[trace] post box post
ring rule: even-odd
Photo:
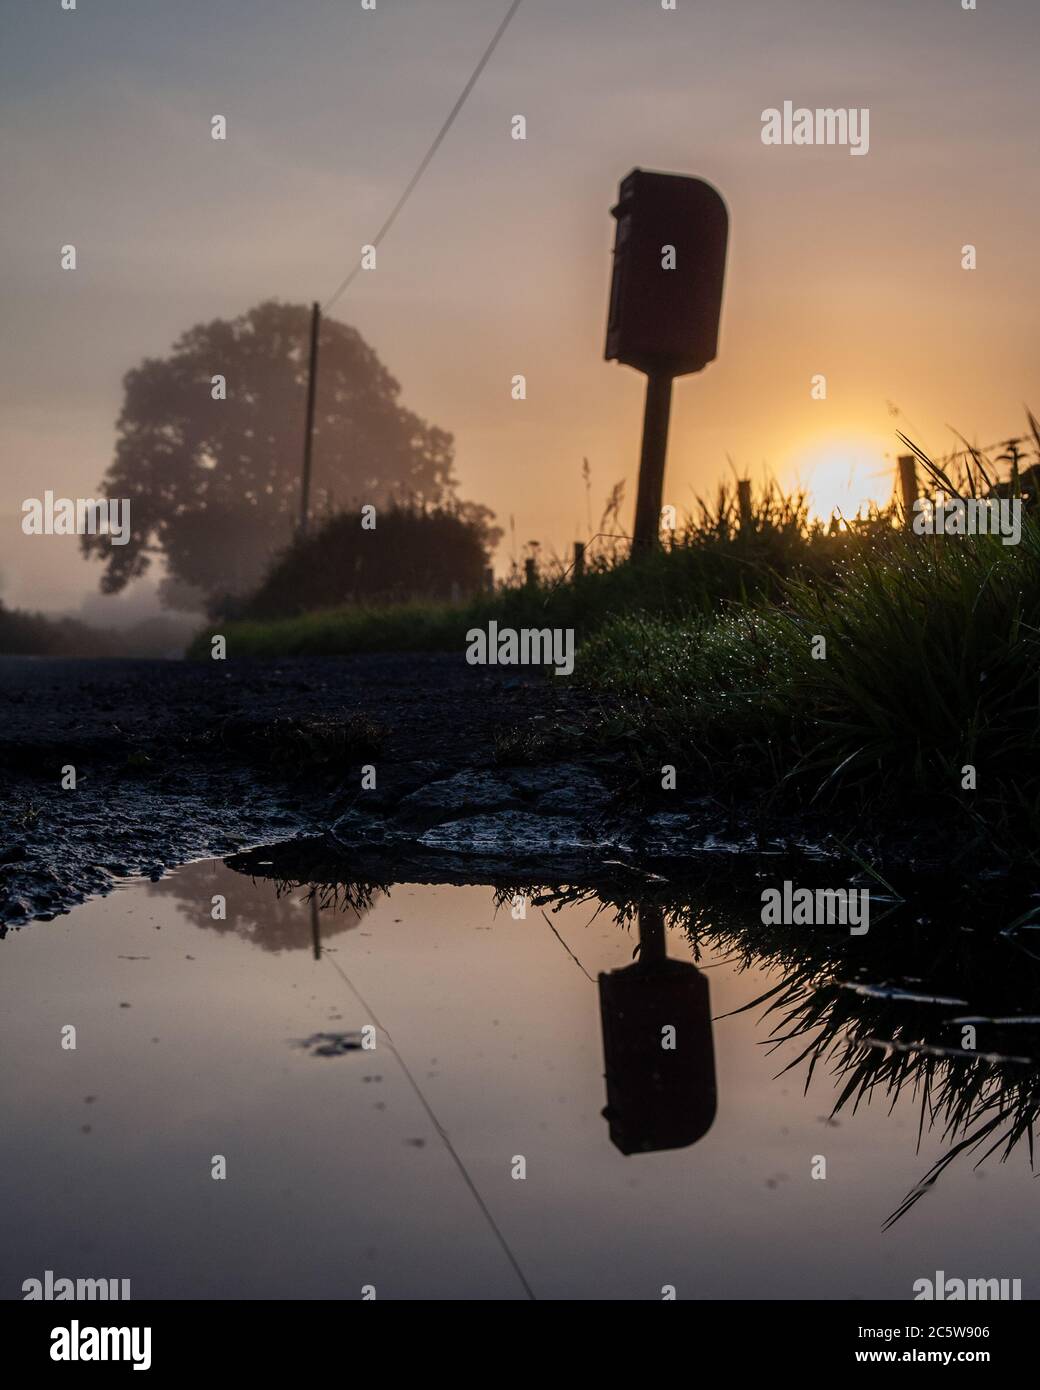
[[[662,372],[652,372],[647,378],[643,433],[633,538],[634,548],[643,549],[658,543],[672,388],[672,375]]]

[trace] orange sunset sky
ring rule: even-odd
[[[360,275],[333,313],[361,330],[402,385],[402,403],[455,434],[462,494],[493,506],[506,532],[497,567],[508,564],[510,515],[519,540],[562,550],[587,529],[582,457],[591,460],[595,517],[610,486],[624,477],[633,502],[644,378],[602,358],[617,182],[634,166],[704,176],[724,194],[732,222],[718,361],[676,385],[665,500],[683,509],[736,468],[812,488],[821,509],[889,497],[897,427],[937,454],[954,447],[950,424],[982,444],[1023,430],[1025,403],[1040,413],[1035,182],[1025,174],[1040,128],[1036,65],[1040,16],[1035,0],[980,0],[974,12],[954,0],[679,0],[673,12],[653,0],[526,0],[379,256],[378,272]],[[96,590],[98,569],[80,559],[75,538],[21,538],[20,503],[45,491],[91,496],[110,459],[123,373],[201,319],[235,316],[267,297],[306,303],[329,296],[402,190],[506,9],[506,0],[380,0],[374,13],[342,0],[92,0],[68,15],[54,5],[3,0],[4,325],[0,379],[0,596],[7,604],[74,611]],[[870,152],[762,144],[762,112],[789,99],[797,105],[870,108]],[[75,242],[80,268],[61,272],[59,248]],[[213,113],[227,115],[227,142],[208,138]],[[810,399],[813,374],[827,375],[828,400]],[[529,399],[512,401],[510,379],[525,373]],[[509,138],[515,113],[527,117],[527,141]],[[977,246],[978,269],[961,269],[963,244]],[[149,602],[155,572],[128,601]],[[129,602],[93,600],[91,617]]]

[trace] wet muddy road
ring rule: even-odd
[[[507,675],[468,666],[459,655],[414,654],[250,662],[80,661],[0,658],[0,924],[53,916],[129,873],[158,877],[166,867],[194,858],[304,833],[320,833],[359,802],[363,765],[378,766],[378,785],[367,790],[366,811],[378,808],[465,769],[482,771],[494,766],[502,734],[569,721],[583,703],[571,686],[534,672]]]
[[[741,860],[757,856],[836,861],[847,878],[868,864],[900,872],[903,885],[937,874],[950,891],[951,831],[921,819],[838,826],[825,808],[794,813],[766,795],[733,805],[704,768],[682,771],[676,790],[660,790],[660,773],[625,736],[615,709],[574,683],[541,672],[468,666],[460,654],[406,653],[345,658],[215,662],[0,659],[0,926],[53,917],[132,874],[157,879],[169,868],[199,858],[298,838],[317,845],[320,860],[340,854],[358,877],[461,883],[531,877],[584,883],[661,872],[679,881],[698,878],[710,860],[724,873],[744,872]],[[962,877],[972,869],[959,826],[952,863]],[[1002,873],[987,861],[982,879]]]

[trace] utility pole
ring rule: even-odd
[[[308,527],[312,448],[316,389],[318,354],[318,346],[321,310],[318,301],[312,304],[308,385],[301,490],[301,505],[299,525],[299,535],[306,536]]]

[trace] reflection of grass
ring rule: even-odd
[[[303,902],[314,902],[321,911],[358,916],[368,912],[379,895],[389,895],[390,885],[384,882],[353,879],[337,864],[331,861],[328,842],[323,839],[300,839],[281,845],[245,851],[228,857],[224,862],[226,867],[249,878],[255,886],[267,882],[274,885],[276,901],[290,898],[307,888]]]
[[[995,939],[985,932],[959,930],[956,905],[945,911],[938,903],[932,925],[899,913],[861,939],[834,930],[765,926],[748,911],[748,895],[716,892],[693,901],[664,886],[655,894],[668,922],[688,935],[696,959],[707,945],[746,968],[754,966],[779,973],[780,980],[740,1010],[763,1009],[772,1049],[793,1045],[797,1052],[781,1071],[803,1070],[806,1090],[817,1073],[827,1072],[836,1091],[831,1115],[873,1100],[891,1106],[906,1099],[919,1107],[919,1136],[935,1128],[947,1149],[901,1203],[885,1224],[901,1219],[955,1159],[976,1152],[980,1163],[997,1152],[1003,1162],[1025,1138],[1032,1163],[1033,1127],[1040,1115],[1040,1023],[1035,1012],[1040,989],[1040,958],[1020,945],[1018,930],[1037,917],[1034,912]],[[631,925],[642,903],[619,895],[608,902],[578,888],[544,892],[527,887],[529,899],[556,907],[591,900],[613,911],[620,924]],[[976,1049],[964,1048],[963,1027],[974,1018]],[[984,905],[975,902],[965,916],[974,923],[985,919]]]
[[[900,924],[879,935],[874,928],[867,963],[855,971],[841,966],[842,947],[818,953],[777,948],[765,952],[765,963],[782,966],[784,979],[743,1008],[763,1008],[772,1022],[770,1037],[773,1048],[792,1043],[800,1049],[783,1071],[804,1067],[807,1089],[817,1068],[827,1069],[837,1092],[831,1114],[874,1100],[891,1107],[904,1097],[919,1107],[919,1135],[936,1128],[947,1150],[888,1219],[887,1225],[901,1218],[959,1155],[981,1149],[980,1162],[999,1149],[1005,1159],[1025,1136],[1032,1156],[1032,1128],[1040,1109],[1040,1029],[1033,1023],[1021,1025],[981,1021],[1003,1019],[1031,1008],[1040,982],[1040,972],[986,941],[965,947],[947,924],[909,939]],[[976,1017],[977,1048],[964,1049],[958,1017]],[[929,1001],[893,997],[883,992],[890,981],[905,984],[904,993],[931,997]],[[878,991],[857,991],[865,969],[871,980],[885,981]],[[745,950],[742,934],[728,940],[725,933],[713,944]],[[941,1002],[961,998],[967,1005]]]
[[[760,880],[745,878],[689,893],[658,879],[633,895],[574,886],[549,887],[518,881],[495,890],[496,909],[524,896],[533,910],[587,904],[631,930],[643,905],[663,908],[667,925],[686,934],[696,961],[707,948],[743,969],[758,968],[779,976],[778,981],[739,1010],[761,1009],[769,1025],[769,1047],[796,1049],[781,1072],[803,1071],[806,1089],[826,1072],[835,1091],[831,1115],[875,1101],[891,1107],[904,1101],[919,1107],[919,1136],[936,1129],[946,1150],[887,1220],[899,1220],[956,1159],[974,1152],[980,1163],[997,1152],[1003,1162],[1025,1139],[1032,1162],[1032,1130],[1040,1115],[1040,958],[1024,945],[1040,915],[1039,908],[1000,930],[1007,917],[1000,904],[929,894],[930,920],[913,904],[872,925],[868,937],[853,937],[838,929],[764,925],[758,917]],[[325,841],[312,840],[238,854],[226,863],[255,882],[270,879],[280,898],[308,886],[319,907],[360,915],[388,885],[353,879]],[[976,1031],[975,1049],[966,1048],[963,1029],[970,1022]]]

